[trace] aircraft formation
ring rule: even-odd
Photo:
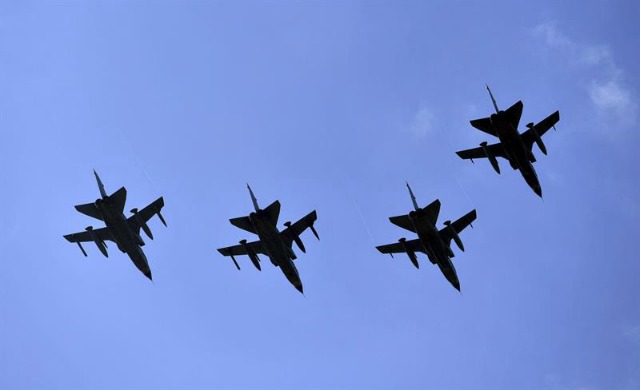
[[[148,279],[152,280],[151,269],[142,248],[145,244],[140,234],[141,229],[149,239],[153,240],[153,235],[147,223],[156,214],[164,226],[168,226],[160,211],[165,206],[162,196],[142,209],[133,208],[129,217],[124,216],[127,191],[122,187],[109,196],[95,169],[94,172],[101,197],[94,202],[75,206],[76,211],[104,222],[105,227],[97,229],[89,226],[82,232],[63,235],[69,242],[77,244],[83,254],[88,256],[81,242],[94,242],[104,256],[108,257],[106,240],[113,242],[121,252],[126,253],[134,264]],[[279,267],[286,278],[300,293],[304,293],[303,285],[294,260],[298,259],[293,247],[294,241],[300,252],[307,253],[300,235],[308,228],[319,241],[319,236],[314,226],[318,214],[314,210],[294,223],[285,222],[283,231],[277,228],[281,206],[277,199],[264,209],[260,208],[251,187],[247,185],[254,209],[249,215],[230,219],[230,223],[236,227],[259,236],[256,241],[241,240],[239,244],[217,249],[220,254],[230,257],[238,271],[240,267],[235,257],[246,255],[257,269],[261,270],[260,254],[266,256],[275,267]],[[519,170],[528,185],[538,196],[542,197],[542,190],[533,163],[537,162],[532,150],[534,142],[543,154],[548,154],[541,137],[560,120],[558,110],[536,124],[528,122],[526,131],[519,133],[518,127],[523,111],[523,101],[518,101],[506,110],[500,111],[491,90],[486,86],[496,112],[488,117],[469,121],[474,128],[498,138],[500,142],[490,145],[485,141],[476,148],[455,152],[461,159],[487,158],[496,172],[501,174],[496,156],[506,159],[514,170]],[[476,209],[472,210],[452,223],[449,219],[440,230],[436,226],[441,206],[440,200],[436,199],[421,209],[410,185],[406,183],[414,209],[407,214],[388,218],[394,224],[417,235],[416,239],[408,240],[403,237],[394,243],[375,247],[384,254],[406,253],[413,265],[420,268],[416,253],[424,253],[433,265],[437,265],[444,276],[455,289],[460,291],[460,282],[455,268],[451,260],[455,255],[451,247],[452,240],[461,251],[465,250],[459,234],[476,220]]]

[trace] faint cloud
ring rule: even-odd
[[[611,79],[603,81],[593,81],[589,87],[589,95],[592,101],[600,111],[607,112],[611,112],[615,113],[619,120],[626,125],[631,125],[635,123],[635,104],[632,99],[630,91],[625,86],[621,85],[619,80],[615,79]]]
[[[598,65],[604,63],[610,66],[613,66],[612,59],[610,52],[607,47],[601,46],[585,46],[580,54],[580,61],[588,65]]]
[[[422,138],[428,135],[433,132],[435,116],[431,109],[423,105],[421,107],[415,115],[412,122],[410,129],[411,132],[418,137]]]
[[[548,46],[556,48],[569,47],[575,45],[566,36],[561,33],[556,29],[554,24],[550,23],[544,23],[539,25],[534,28],[534,34],[545,36],[544,37]]]
[[[599,114],[614,118],[622,125],[630,127],[635,124],[638,105],[630,87],[625,83],[622,69],[618,67],[609,48],[603,45],[589,45],[578,42],[566,36],[558,29],[554,23],[544,23],[537,26],[532,30],[534,35],[542,38],[550,49],[563,52],[558,54],[563,56],[573,65],[598,72],[585,86],[589,98]]]

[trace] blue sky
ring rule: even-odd
[[[445,2],[185,3],[137,4],[7,2],[0,6],[0,388],[303,388],[640,389],[640,325],[637,240],[640,211],[638,109],[638,2],[569,2],[473,3]],[[163,195],[168,229],[153,219],[154,240],[144,246],[155,280],[150,282],[114,247],[107,260],[90,244],[88,259],[61,237],[95,222],[73,210],[73,205],[93,201],[99,194],[90,170],[97,169],[109,193],[124,185],[128,190],[128,208],[141,207]],[[296,261],[307,295],[301,296],[274,266],[258,272],[243,258],[241,273],[215,250],[251,236],[227,223],[229,218],[246,215],[252,208],[244,183],[250,182],[262,206],[278,198],[282,204],[281,221],[294,220],[317,208],[320,241],[305,233],[307,252]],[[545,200],[538,198],[503,160],[497,176],[486,161],[464,162],[453,153],[489,139],[467,123],[493,110],[484,84],[489,83],[501,108],[523,99],[523,124],[560,110],[559,130],[545,135],[548,157],[533,149]],[[454,257],[463,292],[457,293],[423,255],[417,271],[405,256],[385,257],[373,248],[407,235],[387,219],[412,209],[403,181],[409,180],[421,205],[441,199],[441,220],[456,218],[476,207],[479,220],[461,235],[467,251]]]

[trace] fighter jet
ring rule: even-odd
[[[258,254],[267,255],[273,265],[280,268],[288,280],[299,292],[303,293],[303,287],[297,269],[293,262],[297,257],[292,248],[292,243],[295,242],[300,250],[306,253],[305,247],[299,236],[309,227],[315,236],[319,240],[318,234],[314,227],[317,216],[315,210],[292,225],[290,221],[283,224],[287,228],[279,232],[277,225],[281,206],[278,199],[265,209],[261,209],[249,185],[247,185],[255,211],[248,216],[230,219],[232,225],[257,235],[260,240],[248,243],[244,238],[238,245],[217,249],[222,255],[231,257],[237,269],[241,270],[234,256],[247,255],[257,269],[261,270],[260,260]]]
[[[438,198],[430,204],[423,208],[419,207],[411,188],[407,182],[407,187],[415,209],[407,215],[391,217],[390,220],[393,224],[417,234],[419,238],[409,241],[405,238],[401,238],[397,243],[379,246],[376,248],[382,253],[389,254],[393,257],[393,253],[406,253],[415,267],[419,268],[416,252],[426,253],[431,263],[437,264],[446,279],[460,292],[460,283],[454,266],[450,259],[455,256],[450,246],[451,240],[464,252],[464,246],[458,234],[476,219],[476,209],[473,210],[454,222],[448,221],[444,222],[445,227],[439,230],[435,227],[438,218],[441,204]]]
[[[532,164],[536,159],[532,151],[533,144],[536,143],[541,151],[546,155],[547,151],[541,137],[560,120],[558,110],[540,122],[534,125],[532,122],[527,124],[528,130],[520,134],[517,129],[523,111],[523,104],[520,100],[504,111],[500,110],[488,86],[487,87],[496,113],[488,117],[469,121],[474,128],[499,138],[500,143],[489,145],[485,142],[480,143],[480,147],[456,152],[459,157],[466,159],[488,158],[495,171],[500,175],[500,169],[496,157],[501,157],[507,159],[513,169],[518,169],[528,184],[538,196],[542,197],[542,190],[537,176]]]
[[[108,257],[106,241],[114,241],[121,252],[127,253],[138,269],[148,278],[152,281],[152,276],[147,259],[141,247],[146,245],[140,235],[141,228],[149,239],[154,239],[151,231],[147,224],[148,220],[157,215],[162,223],[166,226],[166,222],[160,212],[164,204],[163,197],[159,198],[149,205],[141,210],[135,208],[131,210],[132,216],[125,218],[124,211],[127,191],[123,186],[111,195],[107,196],[103,183],[94,169],[101,197],[94,202],[75,206],[76,210],[86,215],[104,222],[107,227],[95,229],[91,226],[87,227],[84,232],[69,234],[64,236],[69,242],[76,242],[86,258],[87,254],[81,243],[93,241],[104,256]]]

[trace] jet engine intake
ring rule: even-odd
[[[294,251],[292,247],[287,247],[288,249],[288,251],[290,255],[291,260],[296,260],[297,258],[297,256]]]
[[[144,240],[142,238],[139,234],[134,231],[134,235],[136,242],[139,246],[144,246],[145,244]]]

